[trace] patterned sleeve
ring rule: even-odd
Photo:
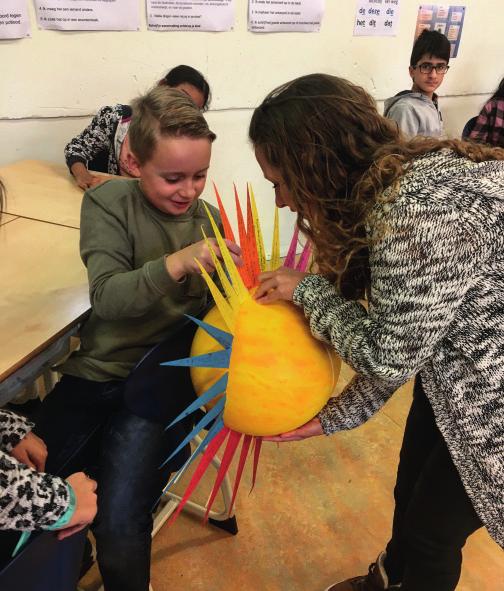
[[[322,410],[324,428],[331,432],[356,426],[374,414],[394,391],[418,371],[432,355],[435,346],[446,333],[460,303],[488,252],[476,219],[472,228],[467,219],[461,225],[460,212],[431,204],[426,212],[417,204],[411,207],[395,204],[390,208],[396,211],[386,216],[387,234],[370,249],[371,279],[371,295],[368,312],[360,303],[344,300],[327,280],[317,275],[310,275],[299,284],[294,294],[294,302],[303,307],[315,337],[331,344],[344,360],[359,374],[339,399],[333,400]],[[471,220],[478,217],[471,214]]]
[[[25,418],[14,413],[13,412],[1,409],[0,412],[0,450],[7,452],[11,452],[14,447],[31,431],[34,425]]]
[[[101,152],[113,150],[113,144],[115,132],[122,115],[122,105],[116,105],[114,106],[106,106],[101,109],[92,120],[89,126],[67,144],[64,151],[65,155],[66,163],[69,169],[75,162],[83,162],[87,167],[87,163],[94,158]]]
[[[491,131],[491,118],[492,106],[490,101],[485,104],[478,117],[469,135],[469,138],[482,143],[487,143],[489,140],[489,135]]]
[[[55,524],[66,512],[70,503],[70,496],[67,483],[60,478],[36,471],[26,466],[7,454],[0,451],[0,529],[21,530],[31,530],[38,529]]]

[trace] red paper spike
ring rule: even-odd
[[[242,447],[236,473],[232,497],[230,505],[229,514],[227,515],[231,516],[232,511],[241,479],[250,446],[252,439],[252,435],[245,435],[243,439]]]
[[[208,516],[216,496],[225,477],[235,453],[237,447],[242,436],[242,434],[236,431],[230,430],[226,448],[223,455],[218,473],[210,496],[207,505],[206,512],[204,518],[204,523],[208,521]]]
[[[247,184],[247,234],[249,239],[250,257],[252,264],[253,287],[258,284],[258,277],[261,272],[255,232],[254,227],[254,223],[249,188]]]
[[[295,268],[295,264],[296,250],[298,241],[299,229],[296,224],[294,231],[288,251],[287,255],[284,262],[284,267],[291,268]]]
[[[236,242],[233,231],[224,207],[216,185],[213,183],[214,190],[215,192],[222,221],[224,232],[225,237],[233,242]]]
[[[263,438],[260,436],[254,438],[254,451],[253,470],[252,483],[249,495],[251,493],[255,485],[256,478],[260,452]]]
[[[249,244],[249,236],[247,236],[247,232],[243,215],[236,187],[233,183],[234,189],[237,217],[240,245],[242,250],[243,266],[239,269],[243,280],[247,288],[251,289],[254,285],[252,253]]]
[[[177,508],[171,518],[169,524],[173,523],[182,510],[194,490],[198,484],[202,477],[230,430],[226,427],[223,427],[209,443],[187,488]]]

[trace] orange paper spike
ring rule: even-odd
[[[236,187],[233,183],[234,189],[235,201],[240,245],[242,249],[243,266],[240,268],[242,278],[247,288],[250,289],[254,286],[253,263],[253,255],[250,250],[248,237],[242,210]]]
[[[233,242],[236,242],[233,231],[219,193],[214,182],[213,185],[217,200],[222,222],[225,237]]]
[[[216,496],[227,473],[231,462],[234,456],[237,447],[242,436],[242,434],[236,431],[230,430],[226,448],[223,455],[218,473],[210,496],[207,505],[206,512],[204,518],[204,523],[208,520],[208,516]]]

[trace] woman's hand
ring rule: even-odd
[[[94,175],[88,171],[85,165],[81,162],[75,162],[71,167],[71,171],[79,187],[86,190],[102,183],[109,178],[105,176],[100,176]]]
[[[215,269],[209,248],[204,240],[202,240],[170,255],[166,257],[166,267],[169,274],[175,281],[179,281],[187,274],[202,273],[195,259],[197,259],[207,272],[213,272]],[[240,246],[225,238],[225,242],[232,258],[236,265],[241,266],[242,264],[241,251]],[[222,255],[215,238],[209,238],[208,241],[218,258],[222,260]]]
[[[315,417],[300,427],[292,431],[275,436],[262,437],[264,441],[282,442],[293,441],[298,441],[315,436],[324,435],[322,427],[319,419]]]
[[[65,528],[60,530],[57,535],[58,539],[61,540],[74,534],[81,530],[93,521],[97,511],[97,497],[96,492],[98,483],[82,472],[70,475],[67,480],[74,492],[76,500],[76,507],[73,516]]]
[[[15,459],[29,467],[39,471],[44,471],[47,455],[47,448],[43,440],[30,431],[12,450],[11,454]]]
[[[292,301],[294,292],[298,284],[309,274],[284,267],[282,267],[274,271],[261,273],[259,277],[260,284],[254,296],[260,303],[269,303],[280,300]]]

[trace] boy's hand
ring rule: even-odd
[[[166,267],[169,274],[175,281],[179,281],[188,274],[199,274],[201,271],[195,259],[199,261],[206,271],[211,272],[215,270],[210,252],[206,242],[202,240],[166,257]],[[227,239],[224,239],[232,258],[236,265],[242,266],[241,250],[238,245]],[[217,257],[222,260],[222,255],[215,238],[209,238],[208,240]]]
[[[75,511],[71,519],[65,528],[58,531],[57,539],[61,540],[81,530],[92,522],[97,512],[97,494],[96,496],[97,483],[83,472],[79,472],[68,477],[67,481],[71,486],[74,492],[76,500],[76,506]]]

